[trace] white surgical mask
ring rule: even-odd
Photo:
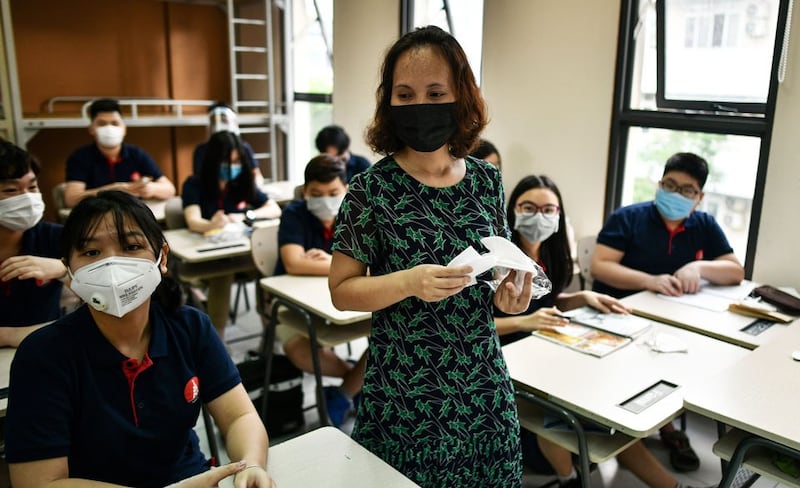
[[[113,148],[118,146],[122,143],[124,136],[124,130],[122,127],[109,124],[95,128],[95,132],[97,137],[97,142],[102,146],[108,148]]]
[[[542,242],[559,230],[559,214],[547,216],[539,212],[532,214],[515,212],[515,230],[519,232],[528,242]]]
[[[156,262],[146,259],[116,256],[103,259],[95,263],[84,266],[73,272],[68,268],[71,279],[70,288],[82,299],[96,310],[118,317],[122,317],[145,302],[153,293],[161,281],[162,277],[159,267],[161,254]]]
[[[314,216],[321,220],[329,220],[335,218],[337,215],[342,202],[344,198],[344,194],[335,196],[315,197],[310,197],[306,198],[307,208]]]
[[[28,192],[15,196],[0,200],[0,226],[2,226],[17,231],[25,231],[35,226],[42,218],[45,206],[40,192]]]

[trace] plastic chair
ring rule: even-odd
[[[52,190],[52,195],[54,202],[58,221],[61,223],[65,222],[67,217],[69,214],[69,210],[65,203],[64,194],[66,185],[65,181],[54,186]]]
[[[178,229],[187,227],[184,216],[182,198],[178,195],[167,200],[165,207],[165,224],[167,229]]]
[[[591,261],[597,239],[596,235],[581,237],[577,242],[577,260],[579,268],[579,278],[581,289],[591,289],[592,285],[591,266]]]

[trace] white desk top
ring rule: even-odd
[[[251,251],[250,237],[245,235],[240,238],[218,242],[214,242],[197,233],[191,231],[187,228],[167,230],[164,233],[172,253],[178,258],[188,263],[198,263],[222,259],[249,255]],[[255,226],[275,226],[279,225],[279,218],[257,222]]]
[[[289,181],[275,181],[271,182],[265,183],[259,188],[270,197],[269,198],[273,200],[280,205],[284,205],[294,199],[294,195],[295,189],[299,184]]]
[[[4,347],[0,349],[0,388],[6,388],[9,386],[10,374],[10,367],[17,349],[15,348]],[[0,417],[4,417],[6,413],[7,403],[7,397],[0,400]]]
[[[794,324],[768,343],[761,346],[736,363],[688,387],[684,395],[685,408],[730,425],[800,451],[800,425],[797,421],[798,406],[800,402],[800,361],[792,360],[791,353],[800,349],[800,326]]]
[[[749,352],[745,349],[686,330],[658,323],[632,343],[602,358],[581,353],[538,337],[530,337],[503,347],[504,355],[512,378],[518,386],[541,395],[573,412],[612,427],[634,437],[647,437],[682,411],[685,386],[734,363]],[[628,411],[618,405],[663,380],[676,385],[677,389],[638,414]],[[656,353],[643,343],[656,333],[665,333],[683,342],[688,348],[688,353]]]
[[[337,325],[346,325],[371,319],[371,312],[343,311],[336,309],[332,303],[328,286],[328,278],[323,276],[304,276],[280,275],[260,279],[260,286],[273,295],[280,297],[301,307],[309,312]]]
[[[386,488],[407,488],[419,486],[360,445],[338,429],[329,426],[320,428],[300,436],[270,447],[268,458],[268,471],[279,488],[293,488],[324,487],[371,488],[379,486]]]
[[[632,308],[636,314],[668,323],[744,347],[753,349],[771,340],[786,330],[787,324],[776,324],[757,335],[752,335],[741,331],[757,319],[726,311],[712,310],[663,298],[650,291],[643,291],[622,299],[623,303]],[[714,300],[724,300],[715,295]],[[702,300],[702,295],[693,297]],[[729,303],[736,301],[730,298]]]

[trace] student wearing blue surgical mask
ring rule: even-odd
[[[527,311],[518,315],[510,315],[495,309],[495,323],[501,344],[505,345],[530,336],[531,331],[566,325],[570,322],[562,316],[561,312],[588,305],[601,311],[626,314],[630,311],[614,297],[591,291],[563,292],[569,285],[573,275],[573,262],[565,224],[566,215],[560,191],[553,180],[546,176],[531,175],[522,179],[510,194],[507,210],[509,226],[512,230],[511,240],[529,257],[540,265],[552,282],[552,293],[531,301]],[[521,437],[524,464],[537,473],[555,473],[559,478],[559,487],[581,487],[581,480],[573,465],[572,455],[569,451],[530,432],[523,429]],[[618,461],[648,486],[658,488],[672,488],[679,486],[676,480],[640,442],[636,442],[618,455]]]
[[[696,293],[700,289],[701,279],[719,285],[736,285],[744,279],[744,271],[725,235],[713,216],[696,209],[704,196],[703,189],[709,173],[708,164],[702,157],[692,153],[676,153],[667,160],[662,177],[659,182],[654,201],[634,204],[616,210],[609,218],[599,234],[591,263],[594,290],[620,298],[644,289],[670,296]],[[675,429],[670,423],[661,428],[661,439],[670,450],[670,460],[674,469],[681,472],[693,471],[699,467],[699,460],[684,432]]]
[[[0,346],[17,347],[24,338],[43,323],[55,320],[60,316],[60,299],[62,292],[62,282],[66,277],[66,270],[60,259],[59,243],[62,225],[42,221],[44,206],[38,183],[39,163],[25,151],[11,143],[3,141],[0,145],[0,312]]]
[[[274,274],[328,276],[331,263],[331,248],[336,218],[348,188],[346,164],[341,158],[327,154],[320,154],[309,161],[304,172],[303,198],[290,203],[283,211],[278,232],[279,256]],[[318,355],[323,376],[342,378],[341,386],[329,386],[324,388],[328,413],[332,424],[339,427],[353,408],[354,400],[361,391],[366,352],[354,366],[341,358],[331,348],[321,348]],[[276,330],[276,335],[288,359],[298,368],[309,373],[313,372],[310,340],[289,327],[279,324]]]
[[[701,279],[718,285],[736,285],[744,278],[744,270],[722,230],[712,215],[696,210],[704,195],[702,190],[709,173],[707,161],[693,153],[677,153],[669,158],[658,186],[654,201],[635,204],[615,210],[599,234],[591,265],[595,290],[617,297],[623,297],[644,289],[676,297],[685,293],[695,293],[699,290]]]
[[[246,217],[255,218],[278,218],[281,213],[280,207],[256,186],[253,172],[246,169],[252,167],[249,155],[243,148],[242,140],[237,134],[227,131],[221,131],[212,135],[208,142],[200,174],[191,176],[184,182],[181,195],[183,203],[185,222],[191,231],[201,233],[223,229],[229,223],[242,222]],[[208,313],[222,338],[227,324],[230,301],[230,290],[234,279],[234,275],[226,275],[209,280],[208,299]]]
[[[5,444],[13,486],[23,488],[101,482],[106,486],[214,486],[225,477],[234,476],[234,486],[268,488],[274,485],[265,469],[269,437],[242,384],[236,369],[205,313],[181,304],[180,288],[166,274],[169,247],[152,213],[141,201],[123,192],[109,191],[82,200],[73,210],[64,227],[61,253],[71,280],[70,287],[87,303],[53,324],[35,331],[21,344],[12,363]],[[204,404],[221,430],[231,459],[236,462],[210,471],[211,461],[203,455],[193,428]]]

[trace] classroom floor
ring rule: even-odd
[[[674,473],[675,478],[686,485],[702,487],[715,485],[720,481],[721,473],[720,461],[712,452],[712,446],[717,438],[715,422],[690,412],[687,418],[687,431],[690,440],[701,461],[700,468],[696,471],[684,474]],[[234,324],[230,324],[226,330],[226,340],[232,356],[235,362],[240,362],[248,350],[259,349],[259,338],[236,342],[237,338],[260,333],[262,322],[252,307],[255,296],[252,283],[248,289],[251,307],[251,311],[245,311],[243,301],[239,305],[239,313]],[[592,473],[592,485],[601,488],[637,488],[646,486],[628,471],[618,465],[614,459],[601,464]],[[304,374],[305,431],[312,430],[319,426],[318,416],[314,405],[314,375]],[[660,461],[669,469],[669,451],[661,444],[657,434],[644,440],[646,444]],[[552,476],[541,476],[526,471],[523,480],[523,487],[535,487],[543,485],[553,480]],[[761,476],[751,486],[755,488],[778,488],[786,486]],[[205,428],[201,419],[196,428],[203,452],[209,452]],[[351,357],[356,360],[367,346],[366,338],[352,343]],[[343,423],[342,430],[348,433],[352,430],[354,420],[351,416]],[[269,440],[272,446],[302,432]],[[224,463],[230,461],[221,446],[220,460]],[[336,350],[342,357],[347,355],[346,346],[341,346]],[[232,483],[228,480],[219,485],[223,488],[232,488]],[[324,379],[326,384],[337,384],[337,378]],[[218,445],[223,445],[217,434]],[[744,481],[737,486],[746,486]]]

